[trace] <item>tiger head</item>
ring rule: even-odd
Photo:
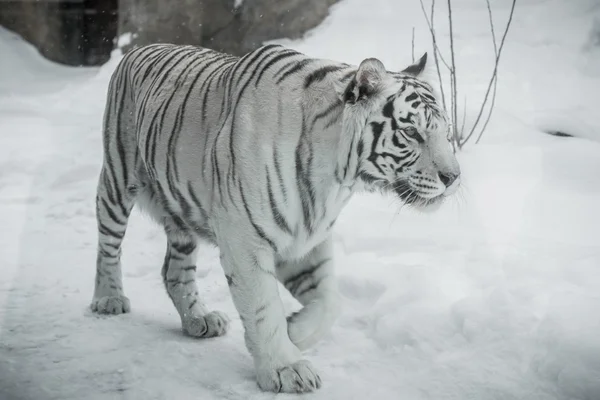
[[[441,103],[437,100],[432,86],[422,78],[427,61],[427,52],[419,61],[399,73],[388,72],[378,59],[366,59],[360,65],[353,79],[346,88],[343,97],[349,112],[354,118],[356,131],[361,131],[358,146],[358,178],[369,190],[380,189],[395,193],[403,202],[421,209],[433,208],[456,191],[460,183],[460,168],[450,142],[448,118]]]

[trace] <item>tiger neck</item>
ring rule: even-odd
[[[361,135],[366,120],[366,116],[349,115],[345,110],[345,105],[342,100],[341,95],[356,71],[356,67],[347,66],[329,75],[326,78],[307,89],[307,98],[311,100],[304,103],[307,104],[307,122],[312,132],[314,146],[319,146],[324,158],[328,159],[329,185],[338,185],[354,190],[356,187],[362,150]]]

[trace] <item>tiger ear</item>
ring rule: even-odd
[[[387,73],[385,67],[381,61],[375,58],[369,58],[362,61],[358,68],[355,77],[347,87],[343,95],[343,100],[348,103],[354,103],[363,98],[368,98],[376,94],[380,91],[381,85]]]
[[[427,52],[425,52],[418,62],[409,66],[400,72],[402,73],[409,74],[415,76],[415,77],[420,75],[425,69],[427,62]]]

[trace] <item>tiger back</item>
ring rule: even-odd
[[[332,231],[336,218],[353,193],[371,189],[394,193],[403,202],[422,209],[438,206],[458,187],[460,171],[446,137],[448,123],[431,85],[420,78],[426,66],[426,56],[400,73],[388,72],[378,59],[365,59],[358,67],[329,60],[316,59],[278,45],[264,46],[239,58],[198,47],[161,44],[137,48],[126,55],[113,74],[108,92],[103,132],[104,160],[97,193],[97,213],[99,236],[96,283],[91,309],[99,313],[117,314],[130,311],[130,303],[123,290],[120,259],[122,241],[133,205],[137,204],[164,227],[168,245],[161,272],[165,287],[179,313],[184,333],[201,338],[224,335],[230,322],[226,314],[208,309],[198,291],[195,279],[197,246],[203,241],[218,245],[227,282],[244,327],[246,344],[254,360],[258,384],[263,390],[291,392],[313,391],[322,385],[318,373],[300,353],[328,333],[341,307],[333,270]],[[304,306],[300,312],[286,317],[277,289],[278,280]]]

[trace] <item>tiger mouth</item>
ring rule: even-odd
[[[444,201],[444,195],[438,195],[434,197],[424,197],[416,190],[409,185],[408,182],[398,182],[394,187],[394,192],[405,204],[417,207],[426,207],[438,204]]]

